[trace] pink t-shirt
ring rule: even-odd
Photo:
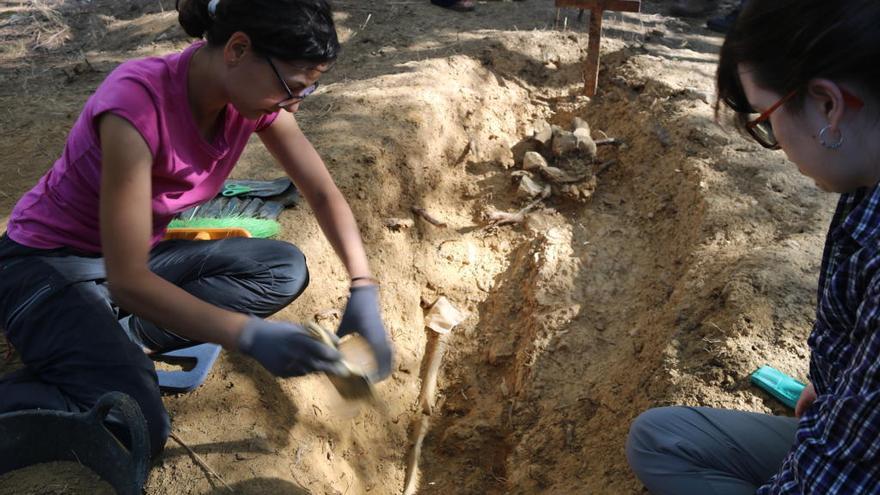
[[[230,103],[226,106],[224,126],[211,144],[200,135],[189,106],[187,79],[190,58],[203,43],[198,41],[182,52],[162,57],[141,59],[123,63],[108,76],[87,102],[69,135],[62,155],[32,190],[22,197],[13,210],[7,227],[9,237],[23,245],[44,249],[68,247],[87,252],[100,253],[99,214],[99,198],[102,164],[97,118],[107,111],[127,120],[137,129],[147,144],[153,157],[152,182],[153,247],[162,239],[168,224],[176,214],[216,196],[237,161],[252,133],[265,129],[275,120],[277,112],[254,121],[242,117]]]

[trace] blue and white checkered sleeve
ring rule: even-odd
[[[759,495],[786,494],[880,493],[880,289],[880,283],[872,283],[867,296],[859,308],[857,322],[851,334],[854,350],[851,361],[839,374],[831,390],[821,395],[801,419],[796,436],[795,444],[780,470],[769,483],[758,490]]]

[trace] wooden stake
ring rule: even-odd
[[[596,94],[598,83],[598,75],[600,52],[601,36],[603,13],[602,8],[591,9],[589,31],[589,41],[587,58],[584,67],[584,95],[591,97]]]
[[[583,10],[590,10],[589,41],[587,58],[584,67],[584,95],[591,97],[597,92],[603,12],[607,10],[633,12],[640,12],[641,0],[556,0],[555,4],[558,10],[563,7],[571,7]]]

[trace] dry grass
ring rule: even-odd
[[[35,50],[50,50],[61,46],[71,37],[71,31],[59,9],[64,4],[64,0],[32,0],[28,2],[0,2],[0,63],[20,63],[25,60],[27,56]]]
[[[38,49],[49,49],[56,48],[60,46],[70,38],[70,28],[65,22],[62,16],[56,9],[55,5],[59,5],[63,3],[56,0],[33,0],[32,5],[33,16],[35,21],[35,35],[33,48]]]

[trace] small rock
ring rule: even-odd
[[[521,178],[517,193],[519,196],[531,199],[542,194],[544,186],[538,183],[530,177],[526,175]]]
[[[397,231],[410,228],[414,226],[414,220],[410,218],[389,218],[385,220],[385,226],[392,230]]]
[[[590,126],[585,120],[578,117],[573,118],[573,131],[576,131],[580,129],[585,129],[588,135],[590,134]]]
[[[547,61],[544,65],[545,68],[549,70],[557,70],[558,67],[557,66],[555,63]]]
[[[591,137],[588,129],[578,128],[573,133],[576,143],[577,150],[592,159],[594,159],[597,155],[597,145]]]
[[[653,132],[664,148],[671,146],[672,142],[671,135],[667,129],[659,125],[654,125]]]
[[[552,182],[565,184],[570,183],[577,182],[582,178],[578,176],[574,176],[559,168],[555,167],[546,167],[541,169],[540,170],[541,174],[548,180]]]
[[[595,192],[598,186],[598,181],[596,176],[592,174],[586,181],[581,183],[579,186],[582,196],[586,199],[592,196]]]
[[[501,140],[492,140],[488,143],[484,143],[480,148],[479,158],[486,161],[494,162],[506,169],[512,168],[514,165],[514,157],[510,146]]]
[[[523,164],[524,154],[531,151],[540,151],[541,144],[530,138],[521,141],[512,146],[511,149],[515,163]],[[535,134],[533,130],[526,134],[531,137]]]
[[[553,138],[553,132],[552,128],[549,123],[542,119],[535,122],[534,127],[534,132],[533,139],[539,143],[543,146],[547,146]]]
[[[548,166],[546,159],[538,153],[533,151],[530,151],[525,153],[523,160],[523,170],[536,170]]]
[[[551,147],[554,156],[559,157],[566,155],[578,149],[578,142],[573,133],[561,130],[556,134],[554,135]]]

